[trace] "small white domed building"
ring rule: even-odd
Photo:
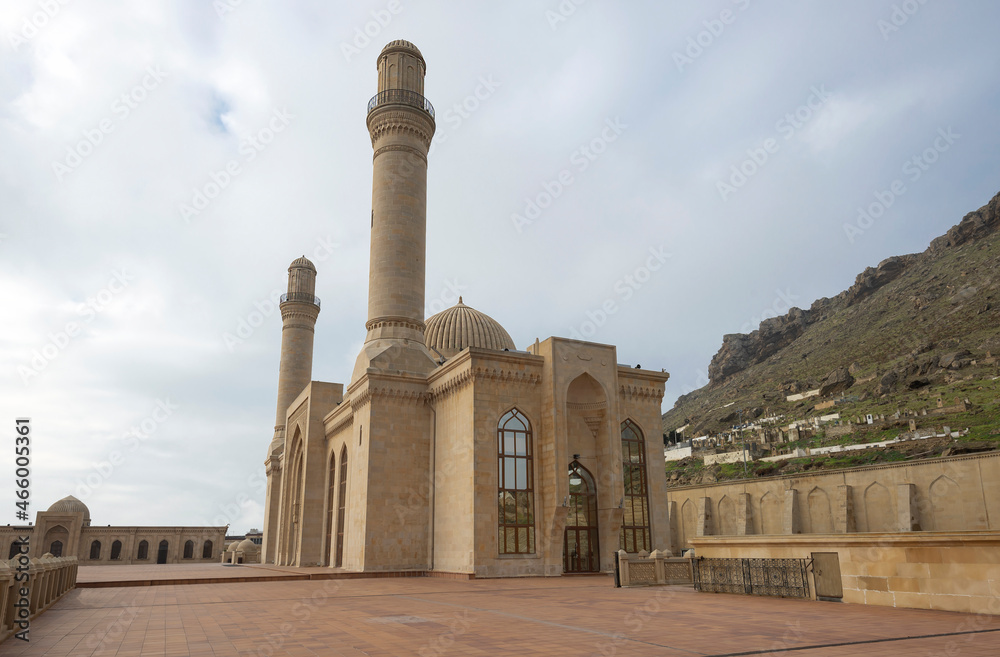
[[[92,526],[90,509],[82,501],[71,495],[54,502],[46,511],[37,513],[34,525],[0,527],[0,546],[7,545],[8,559],[20,552],[24,543],[28,542],[30,558],[38,557],[48,553],[56,557],[77,556],[80,565],[112,565],[216,562],[222,549],[226,527]]]
[[[267,477],[263,561],[279,565],[340,567],[352,571],[418,571],[493,577],[611,571],[618,548],[631,552],[671,549],[659,408],[669,374],[619,365],[615,346],[553,337],[520,350],[500,322],[460,302],[425,320],[426,186],[429,147],[436,128],[433,107],[424,95],[425,58],[411,42],[391,41],[377,57],[378,92],[369,102],[366,122],[374,153],[371,215],[357,218],[371,225],[367,334],[348,385],[312,381],[313,336],[321,305],[315,295],[317,269],[305,258],[296,259],[288,269],[288,292],[281,300],[282,332],[275,425],[265,462]]]

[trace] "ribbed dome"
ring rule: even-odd
[[[418,48],[411,42],[404,40],[395,40],[388,43],[381,52],[381,54],[385,54],[388,52],[396,50],[408,50],[414,53],[423,60],[422,55]]]
[[[83,512],[85,521],[89,521],[91,517],[89,509],[85,504],[73,496],[70,495],[54,503],[48,508],[48,512],[55,513],[72,513]]]
[[[506,349],[515,350],[516,346],[507,331],[497,322],[485,314],[465,305],[460,297],[458,304],[431,317],[426,321],[425,340],[428,347],[435,349],[446,358],[452,357],[467,347],[474,347],[498,351]]]
[[[315,267],[311,261],[304,256],[303,256],[293,261],[289,267],[289,270],[297,268],[303,268],[311,270],[313,272],[317,271]]]

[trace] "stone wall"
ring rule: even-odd
[[[697,556],[709,558],[786,558],[810,559],[814,553],[837,553],[844,602],[972,613],[1000,614],[1000,532],[929,532],[782,536],[703,537],[692,540]],[[810,589],[816,590],[814,577]]]
[[[1000,451],[986,454],[933,459],[735,482],[727,482],[670,489],[666,495],[678,536],[672,547],[675,553],[693,546],[692,539],[703,536],[724,535],[755,535],[827,533],[941,531],[1000,531]]]

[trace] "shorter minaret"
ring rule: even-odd
[[[265,542],[262,561],[273,561],[277,533],[278,509],[281,487],[281,459],[284,449],[286,414],[289,406],[310,382],[311,378],[315,325],[320,309],[320,301],[315,295],[316,267],[304,256],[293,261],[288,269],[288,280],[287,293],[281,296],[280,307],[282,322],[282,336],[280,357],[276,416],[273,438],[270,444],[265,462],[267,478],[267,488],[265,510]]]

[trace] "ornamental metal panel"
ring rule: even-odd
[[[728,559],[702,558],[696,560],[694,564],[695,589],[702,592],[727,593],[781,597],[810,598],[807,570],[808,561],[804,559],[746,559],[736,558]]]

